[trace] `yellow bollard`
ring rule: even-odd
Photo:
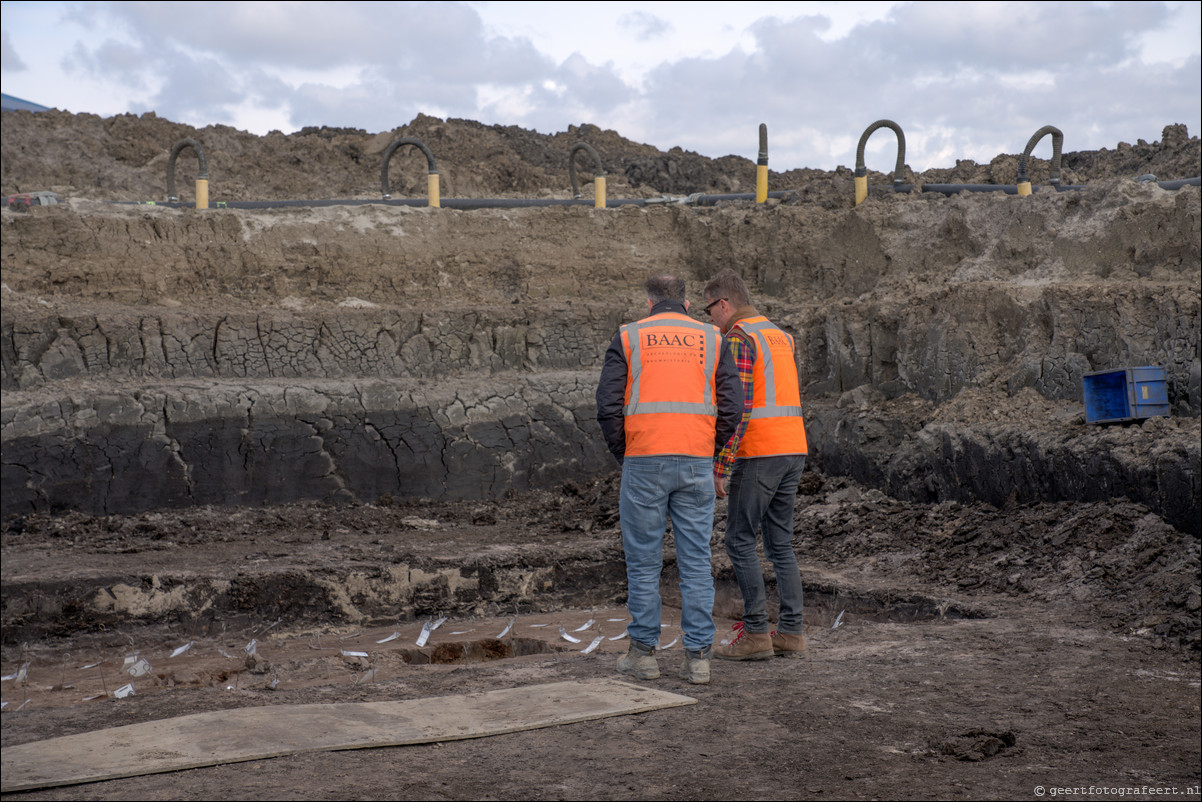
[[[765,163],[757,166],[756,191],[756,203],[766,203],[768,191],[767,187],[768,183],[768,167]]]
[[[209,209],[209,204],[208,179],[197,179],[195,182],[195,209]]]
[[[428,174],[428,205],[431,207],[440,208],[439,180],[439,175],[435,173]]]
[[[606,176],[597,176],[594,180],[594,207],[601,209],[606,208],[607,199],[606,194]]]
[[[1028,181],[1017,183],[1017,194],[1020,196],[1028,196],[1032,195],[1032,184]]]
[[[866,199],[868,192],[868,185],[867,176],[856,176],[854,179],[855,203],[857,206]]]

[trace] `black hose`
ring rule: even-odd
[[[191,147],[197,155],[199,165],[198,180],[207,180],[208,178],[206,162],[202,147],[195,139],[186,138],[177,142],[170,152],[167,169],[167,194],[169,202],[177,202],[179,198],[175,191],[175,183],[174,176],[177,157],[184,148]]]
[[[950,196],[964,191],[973,192],[1003,192],[1006,194],[1017,195],[1017,185],[973,184],[944,184],[932,183],[922,185],[922,192],[941,193]]]
[[[389,145],[384,153],[381,168],[381,188],[382,196],[386,200],[391,198],[389,187],[388,174],[389,163],[396,150],[401,146],[410,145],[418,148],[425,154],[428,164],[428,174],[433,175],[438,174],[435,158],[431,150],[420,140],[413,138],[400,138]]]
[[[696,205],[705,206],[715,205],[720,202],[747,200],[755,200],[756,196],[754,193],[739,193],[735,194],[717,194],[713,195],[701,194],[690,196],[689,200]],[[796,194],[794,190],[768,192],[768,197],[782,199],[790,197]]]
[[[377,205],[420,208],[430,206],[427,198],[397,198],[393,199],[323,199],[301,200],[232,201],[215,203],[213,208],[240,209],[307,208],[322,208],[340,206],[356,206]],[[584,200],[540,199],[483,199],[461,198],[459,199],[442,199],[442,207],[466,210],[475,209],[498,208],[567,206],[591,206],[593,202]],[[176,202],[145,204],[141,202],[115,202],[119,205],[155,205],[170,208],[191,208],[193,204]],[[645,199],[614,200],[614,205],[633,204],[642,205],[646,203]]]
[[[895,186],[902,183],[904,179],[905,140],[903,131],[898,124],[890,120],[879,120],[868,127],[861,136],[857,147],[855,177],[863,177],[867,175],[867,171],[865,163],[865,150],[867,142],[871,134],[882,127],[888,127],[896,133],[898,140],[898,152],[893,177],[893,182]]]
[[[1202,177],[1193,177],[1195,178],[1158,182],[1158,186],[1167,190],[1176,190],[1188,185],[1191,186],[1202,186]]]
[[[601,160],[596,150],[591,145],[581,142],[574,145],[570,151],[569,156],[569,169],[570,181],[573,198],[579,199],[583,196],[579,190],[575,161],[577,151],[584,150],[593,160],[596,168],[595,173],[595,177],[603,177],[605,174]]]
[[[1019,163],[1017,182],[1019,184],[1028,182],[1027,173],[1027,162],[1034,148],[1043,137],[1050,134],[1052,138],[1053,154],[1051,164],[1051,169],[1048,183],[1055,186],[1060,184],[1061,158],[1063,139],[1063,133],[1054,126],[1048,125],[1038,130],[1031,138],[1025,148]]]
[[[254,201],[233,201],[216,203],[213,208],[240,209],[260,209],[380,205],[400,207],[428,207],[428,199],[408,198],[403,199],[335,199]],[[473,210],[495,208],[549,207],[592,206],[592,201],[576,199],[542,199],[508,198],[496,199],[452,198],[442,200],[442,207],[463,210]],[[699,193],[685,198],[632,198],[611,200],[610,206],[645,206],[678,203],[689,205],[711,206],[721,202],[756,199],[754,193],[704,195]],[[156,205],[171,208],[191,208],[194,204],[176,202],[145,204],[138,202],[115,202],[115,205]],[[787,190],[768,193],[770,198],[783,198],[794,196],[795,191]]]
[[[1001,192],[1012,195],[1018,194],[1017,185],[973,184],[939,184],[933,183],[922,185],[922,192],[942,193],[949,196],[963,192]],[[1056,191],[1079,191],[1088,188],[1083,185],[1057,185],[1052,186]],[[1039,187],[1034,187],[1033,191],[1038,191]]]
[[[428,205],[428,199],[336,199],[216,202],[213,208],[250,209],[379,205],[403,207],[423,207]],[[442,200],[443,207],[464,210],[498,208],[590,206],[593,202],[579,199],[527,199],[519,198],[489,199],[454,198]],[[644,206],[678,203],[688,205],[712,206],[718,203],[756,199],[753,193],[713,194],[698,193],[684,198],[616,199],[609,201],[609,205],[619,206],[623,205]],[[952,195],[962,192],[1003,192],[1007,194],[1017,194],[1017,185],[971,184],[942,184],[930,183],[922,186],[922,192],[935,192]],[[1165,190],[1176,190],[1186,186],[1202,186],[1202,176],[1156,183]],[[194,204],[175,201],[164,203],[127,202],[112,202],[116,205],[157,205],[169,208],[191,208]],[[1053,188],[1058,192],[1088,190],[1087,185],[1058,185]],[[795,189],[767,193],[770,198],[785,199],[796,195]],[[912,191],[912,184],[896,184],[893,191],[903,193]],[[1033,187],[1038,192],[1042,187]]]

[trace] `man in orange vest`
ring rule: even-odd
[[[795,500],[808,449],[802,412],[793,338],[752,308],[746,284],[734,271],[726,269],[715,275],[705,287],[704,296],[710,320],[719,326],[734,357],[744,391],[743,417],[740,425],[715,462],[713,482],[717,497],[729,496],[725,542],[744,601],[744,614],[733,642],[715,647],[715,658],[737,660],[769,659],[775,655],[803,657],[807,644],[803,634],[802,583],[792,543]],[[756,549],[756,530],[761,530],[764,552],[773,565],[780,602],[779,629],[770,632],[764,579]]]
[[[618,662],[618,672],[640,679],[655,679],[661,675],[655,656],[661,633],[660,577],[663,560],[663,542],[669,515],[672,522],[682,600],[681,625],[686,656],[678,676],[695,684],[708,684],[714,631],[712,612],[714,596],[710,551],[715,493],[712,480],[714,455],[734,433],[742,414],[742,390],[730,351],[722,346],[718,327],[689,318],[684,280],[671,275],[657,275],[646,281],[649,317],[622,326],[607,351],[596,395],[598,420],[609,449],[622,465],[619,511],[627,571],[630,649]]]

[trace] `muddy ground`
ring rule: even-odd
[[[29,798],[601,798],[728,799],[736,782],[747,798],[1032,798],[1037,786],[1175,787],[1183,791],[1199,782],[1198,544],[1137,504],[933,505],[905,503],[845,479],[807,472],[796,520],[807,602],[810,659],[714,664],[712,685],[695,687],[674,678],[680,643],[660,653],[665,676],[649,684],[699,699],[696,706],[472,741],[425,746],[308,755],[20,794]],[[4,647],[5,672],[29,662],[27,686],[5,685],[4,744],[207,710],[250,705],[405,699],[613,674],[624,618],[620,535],[615,526],[616,476],[490,504],[299,505],[233,512],[209,509],[128,517],[34,516],[4,538],[6,592],[10,609],[16,584],[56,612],[28,616],[25,637]],[[412,578],[459,570],[459,583],[431,581],[410,611],[372,598],[400,570]],[[725,631],[740,606],[719,536],[715,548],[719,626]],[[153,625],[135,623],[182,586],[209,604],[178,608]],[[436,614],[449,616],[424,649],[414,644],[423,624]],[[126,657],[151,662],[151,674],[135,679],[124,674]],[[668,602],[664,644],[679,635],[679,612]],[[120,700],[104,696],[128,681],[137,694]],[[534,581],[547,589],[523,601],[521,584]],[[220,577],[234,582],[226,595],[205,588]],[[51,621],[61,632],[36,634],[37,621]],[[109,598],[109,615],[96,615],[96,596]],[[129,579],[149,574],[163,577],[159,587]],[[597,634],[606,637],[597,651],[581,654]],[[342,651],[368,651],[369,658],[341,656]]]
[[[808,659],[716,665],[709,687],[678,681],[679,643],[662,650],[659,687],[699,699],[693,706],[464,742],[289,757],[20,794],[24,798],[732,799],[1030,798],[1073,787],[1092,797],[1198,796],[1202,590],[1199,561],[1201,252],[1198,188],[1167,191],[1134,178],[1183,179],[1202,174],[1199,139],[1172,125],[1155,141],[1078,154],[1066,135],[1065,181],[1091,190],[1037,196],[884,194],[878,172],[868,203],[853,206],[850,170],[774,173],[772,187],[796,193],[767,205],[455,212],[377,207],[214,213],[106,203],[162,199],[167,148],[184,135],[205,143],[214,199],[378,197],[379,153],[397,136],[421,136],[439,156],[444,196],[567,198],[566,151],[585,138],[602,154],[612,197],[752,191],[752,162],[655,149],[588,125],[554,135],[422,117],[390,133],[327,129],[255,137],[223,127],[196,130],[152,117],[4,113],[2,192],[57,191],[61,206],[3,211],[3,665],[3,745],[216,709],[254,705],[404,699],[613,675],[625,615],[616,477],[591,416],[600,357],[617,325],[639,313],[638,284],[650,269],[678,269],[695,290],[721,266],[741,266],[760,307],[797,335],[813,451],[796,506],[796,545],[807,590]],[[1172,416],[1107,427],[1087,424],[1080,396],[1083,374],[1132,363],[1164,365]],[[905,177],[912,183],[1013,183],[1016,155]],[[720,638],[741,612],[722,538],[722,501],[713,542]],[[394,160],[392,194],[424,195],[424,164]],[[665,566],[665,646],[679,631],[670,536]],[[425,621],[446,616],[426,647],[414,643]],[[184,159],[176,180],[187,201],[195,162]],[[149,672],[129,677],[128,657],[147,659]]]

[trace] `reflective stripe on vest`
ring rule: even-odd
[[[795,348],[792,336],[778,328],[763,316],[737,321],[736,326],[753,338],[756,344],[756,359],[753,371],[753,401],[748,424],[736,456],[740,458],[792,454],[806,454],[808,449],[795,362]]]
[[[624,408],[627,456],[674,454],[713,456],[717,414],[715,380],[721,335],[715,327],[676,313],[663,313],[621,327],[621,335],[627,358],[628,374]]]

